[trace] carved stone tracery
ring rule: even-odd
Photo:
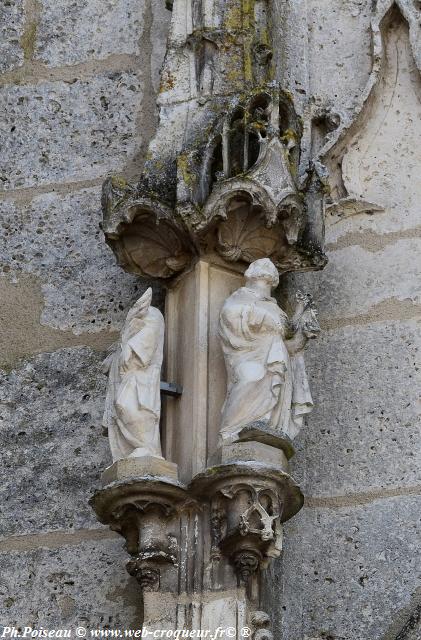
[[[175,160],[177,169],[173,179],[173,188],[161,193],[153,190],[157,180],[149,175],[143,176],[136,188],[111,178],[105,183],[103,192],[104,230],[108,242],[115,252],[121,265],[129,271],[168,282],[189,267],[210,246],[226,261],[248,263],[260,257],[271,257],[281,272],[322,268],[326,261],[320,246],[306,238],[307,216],[305,185],[308,176],[297,179],[300,151],[301,125],[289,96],[278,89],[272,89],[256,93],[244,103],[238,98],[230,101],[227,113],[215,118],[203,141],[198,141],[179,152]]]
[[[211,557],[219,561],[221,554],[230,561],[239,577],[246,582],[260,569],[266,567],[270,559],[278,557],[282,549],[282,523],[292,517],[302,507],[303,497],[300,490],[289,475],[263,464],[244,463],[226,464],[212,468],[197,476],[192,482],[190,490],[200,499],[210,500]]]

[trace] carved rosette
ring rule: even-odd
[[[282,549],[282,523],[297,513],[302,507],[303,497],[299,487],[287,473],[256,462],[247,462],[222,465],[210,468],[193,479],[191,489],[198,499],[206,499],[210,501],[210,520],[212,559],[218,560],[221,554],[229,559],[240,579],[246,581],[261,568],[265,568],[271,558],[279,557]]]
[[[178,555],[178,524],[180,511],[187,501],[186,489],[181,484],[145,477],[129,481],[115,482],[95,492],[90,501],[101,523],[108,524],[111,529],[121,534],[126,539],[125,548],[131,557],[126,566],[130,575],[134,576],[144,590],[157,591],[168,578],[167,574],[177,569]]]

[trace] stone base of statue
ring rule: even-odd
[[[293,456],[295,452],[291,438],[286,434],[274,429],[268,420],[261,420],[252,422],[240,427],[234,431],[230,432],[221,431],[220,436],[220,445],[225,446],[229,444],[240,442],[251,442],[260,443],[283,451],[288,460]]]
[[[224,444],[210,457],[210,464],[215,465],[226,464],[238,462],[257,462],[288,472],[288,460],[283,450],[262,442],[250,441],[242,441],[229,444]]]
[[[89,501],[100,521],[122,535],[126,539],[125,547],[131,558],[127,564],[127,571],[135,577],[144,590],[155,591],[161,588],[171,591],[177,582],[178,570],[177,566],[178,556],[179,514],[186,502],[193,502],[189,498],[185,486],[178,481],[177,465],[157,457],[145,456],[141,458],[128,458],[116,461],[102,474],[102,488],[96,491]]]
[[[234,567],[239,578],[247,582],[258,570],[266,567],[270,558],[279,556],[282,548],[282,523],[294,516],[303,507],[303,496],[299,487],[286,471],[287,465],[286,456],[282,451],[258,442],[248,442],[224,446],[213,456],[225,461],[197,475],[191,482],[190,491],[200,500],[206,500],[209,505],[211,545],[211,559],[218,560],[223,554]],[[236,457],[235,461],[230,460],[231,455]],[[250,459],[254,456],[260,460]]]
[[[104,470],[101,476],[102,487],[114,482],[134,478],[146,477],[159,478],[173,482],[178,480],[178,469],[177,465],[160,457],[148,455],[140,457],[130,457],[118,460]]]

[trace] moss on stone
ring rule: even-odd
[[[23,50],[25,60],[30,61],[34,53],[36,41],[37,29],[37,21],[31,21],[27,26],[20,40],[20,43]]]

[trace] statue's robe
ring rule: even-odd
[[[123,329],[121,342],[105,364],[109,371],[109,378],[103,424],[107,427],[112,455],[114,461],[131,456],[139,457],[145,455],[162,457],[159,431],[160,409],[160,377],[163,355],[164,333],[164,318],[157,308],[150,307],[144,318],[131,318],[129,314]]]
[[[226,365],[228,381],[226,398],[222,410],[222,421],[221,432],[222,440],[232,440],[241,428],[253,422],[267,420],[273,429],[292,438],[297,434],[301,426],[304,415],[312,410],[313,404],[306,375],[302,353],[290,357],[285,341],[288,324],[287,316],[272,297],[263,297],[247,287],[242,287],[231,295],[225,302],[220,315],[219,331]]]

